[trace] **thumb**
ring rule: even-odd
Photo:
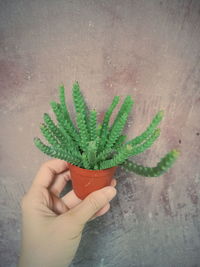
[[[97,212],[107,204],[113,199],[117,192],[115,188],[111,186],[107,186],[88,195],[81,203],[70,210],[70,212],[73,218],[75,215],[76,221],[77,221],[82,224],[84,224],[92,218],[95,214]]]

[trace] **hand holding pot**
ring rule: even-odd
[[[116,194],[116,189],[114,188],[117,180],[113,179],[110,186],[105,187],[90,194],[83,200],[79,199],[75,194],[73,190],[61,198],[59,196],[70,177],[67,163],[62,160],[56,159],[45,162],[42,166],[37,174],[30,189],[23,198],[21,203],[22,209],[22,232],[21,253],[18,267],[45,267],[43,266],[53,267],[68,266],[72,260],[77,250],[81,237],[83,229],[87,221],[104,214],[108,211],[110,206],[109,202]]]

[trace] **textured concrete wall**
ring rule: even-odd
[[[78,80],[90,107],[98,110],[100,119],[114,95],[120,95],[122,102],[125,95],[130,94],[135,101],[133,112],[129,119],[129,126],[126,130],[129,139],[135,137],[145,129],[157,111],[161,109],[165,109],[165,117],[160,125],[161,135],[152,148],[135,158],[136,162],[153,167],[163,155],[173,148],[180,148],[182,153],[181,157],[169,172],[158,178],[146,178],[119,170],[116,175],[118,195],[112,202],[112,207],[109,213],[89,223],[85,229],[81,245],[71,266],[103,266],[130,267],[134,266],[191,267],[200,266],[200,214],[199,210],[200,174],[199,158],[200,154],[200,32],[200,0],[172,1],[140,0],[85,0],[63,1],[0,0],[0,117],[1,127],[0,168],[1,172],[0,187],[0,266],[16,266],[19,251],[20,229],[20,199],[31,183],[40,165],[50,158],[40,152],[33,144],[33,138],[40,135],[39,126],[44,112],[52,113],[49,102],[58,99],[58,85],[63,81],[67,89],[67,99],[72,115],[74,111],[71,99],[71,88],[74,80]]]

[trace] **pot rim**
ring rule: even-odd
[[[88,174],[88,172],[93,173],[95,172],[99,174],[103,173],[105,174],[106,172],[110,172],[110,170],[115,169],[119,166],[114,166],[110,168],[99,170],[91,170],[83,168],[82,168],[71,163],[67,162],[68,166],[71,165],[71,167],[72,167],[77,170],[79,169],[84,175],[84,173]]]

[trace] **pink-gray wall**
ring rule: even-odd
[[[158,1],[154,0],[76,0],[72,1],[0,0],[0,7],[0,141],[0,266],[15,266],[19,254],[21,218],[20,200],[29,187],[40,165],[51,158],[39,152],[33,143],[33,138],[37,136],[44,140],[39,129],[39,125],[45,112],[55,117],[48,102],[58,99],[58,86],[61,82],[65,83],[67,100],[70,112],[74,116],[71,92],[73,82],[77,79],[90,108],[95,108],[99,113],[99,121],[115,95],[121,95],[121,103],[126,95],[130,94],[135,102],[126,130],[129,139],[138,135],[146,129],[154,115],[162,108],[166,114],[160,125],[161,135],[152,147],[144,153],[134,158],[136,162],[153,167],[170,149],[177,148],[181,149],[181,156],[169,172],[157,178],[147,178],[119,170],[116,175],[118,195],[112,202],[110,212],[88,224],[85,230],[81,244],[72,266],[85,267],[111,266],[122,267],[142,266],[183,267],[200,266],[200,207],[199,203],[200,181],[200,1],[190,0],[175,1],[171,0]]]

